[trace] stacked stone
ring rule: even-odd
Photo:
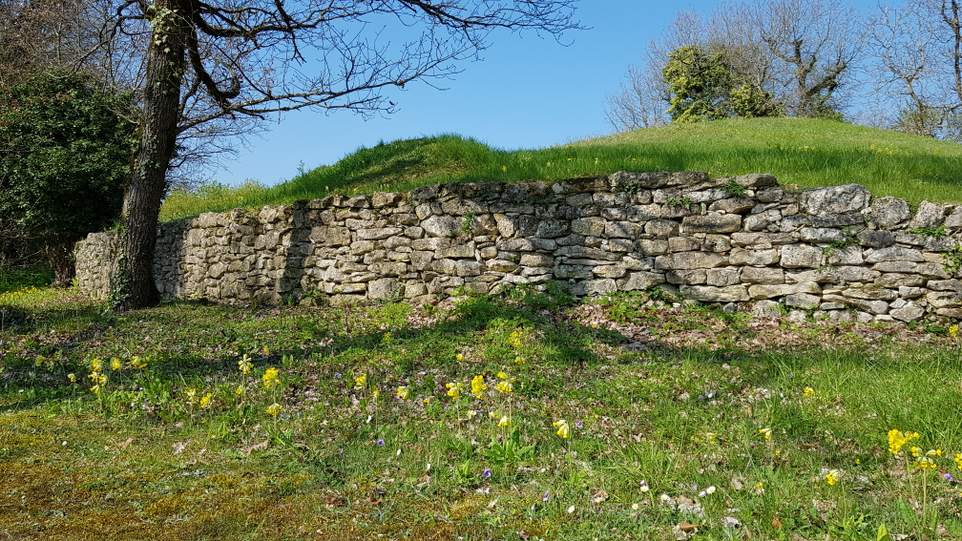
[[[961,257],[962,207],[924,202],[914,215],[905,201],[889,197],[874,198],[863,186],[847,185],[800,192],[784,190],[770,174],[712,179],[701,173],[619,173],[606,177],[557,182],[452,184],[422,188],[406,194],[380,193],[369,196],[339,196],[251,212],[237,210],[161,225],[154,268],[159,289],[166,297],[207,299],[218,302],[271,303],[313,296],[337,304],[397,298],[428,303],[463,289],[493,293],[510,285],[561,282],[578,296],[661,287],[696,301],[752,306],[757,313],[789,312],[834,319],[913,321],[925,317],[962,318],[962,283],[957,278]],[[78,246],[78,277],[83,290],[104,296],[111,243],[107,235],[92,235]]]

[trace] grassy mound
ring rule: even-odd
[[[282,203],[340,193],[407,190],[422,185],[443,182],[549,180],[606,174],[616,171],[699,170],[717,176],[770,171],[784,183],[807,187],[860,182],[879,195],[894,195],[916,203],[922,200],[962,201],[962,145],[828,120],[779,118],[775,119],[738,119],[646,129],[544,149],[508,151],[495,149],[477,141],[453,135],[398,141],[361,149],[330,166],[320,167],[271,188],[251,183],[235,188],[205,188],[195,193],[177,192],[168,197],[162,210],[163,221],[207,212]]]

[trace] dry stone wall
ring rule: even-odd
[[[336,196],[284,206],[209,214],[160,226],[154,267],[157,286],[165,297],[232,303],[273,303],[306,297],[338,304],[396,298],[428,303],[464,288],[492,293],[511,285],[562,282],[577,296],[662,288],[689,299],[753,309],[757,313],[793,312],[834,319],[915,321],[924,318],[962,318],[962,281],[958,280],[962,254],[962,207],[924,202],[914,213],[905,200],[873,196],[861,185],[846,185],[799,192],[782,189],[771,175],[754,175],[713,179],[701,173],[618,173],[608,177],[556,182],[454,184],[421,188],[408,193],[379,193],[368,196]],[[79,288],[96,297],[107,297],[115,242],[111,233],[97,233],[79,243],[76,251]]]

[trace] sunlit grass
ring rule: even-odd
[[[715,176],[762,172],[774,173],[783,183],[809,187],[849,183],[862,183],[878,195],[894,195],[918,204],[921,200],[962,201],[962,145],[828,120],[784,119],[740,119],[646,129],[544,149],[505,151],[456,135],[397,141],[359,150],[334,164],[303,173],[291,180],[271,187],[251,183],[235,188],[208,188],[195,193],[175,192],[168,197],[161,212],[164,221],[204,213],[317,198],[334,193],[364,193],[376,191],[399,191],[439,182],[553,180],[607,174],[617,171],[706,171]]]

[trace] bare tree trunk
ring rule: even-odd
[[[48,263],[54,274],[54,279],[53,286],[58,287],[67,287],[70,285],[75,273],[74,264],[72,254],[72,244],[58,244],[54,243],[45,247],[45,252]]]
[[[115,310],[124,311],[156,305],[160,301],[152,270],[160,204],[166,188],[166,175],[175,150],[179,111],[180,91],[184,75],[186,37],[189,31],[189,0],[157,0],[150,15],[152,27],[151,43],[148,53],[144,100],[144,115],[140,146],[133,165],[131,181],[125,193],[118,250],[118,259],[112,282],[112,303]]]

